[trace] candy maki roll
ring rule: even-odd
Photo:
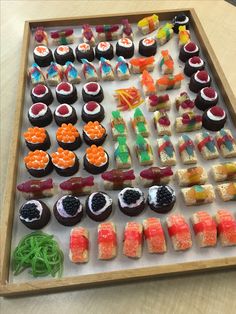
[[[83,128],[83,138],[86,144],[91,145],[93,144],[98,145],[102,145],[105,141],[107,135],[106,130],[98,121],[89,121]]]
[[[37,150],[43,150],[45,151],[49,149],[51,145],[51,144],[48,132],[43,128],[35,127],[31,128],[28,128],[28,129],[23,135],[25,139],[26,146],[32,151]]]
[[[100,192],[95,192],[89,195],[86,201],[86,212],[89,217],[93,220],[98,222],[106,220],[111,214],[112,212],[112,201],[111,197],[107,194],[103,192],[99,191]]]
[[[130,77],[131,76],[129,67],[129,63],[126,61],[125,61],[124,57],[121,56],[117,58],[117,63],[115,67],[116,72],[118,80],[128,80]]]
[[[37,84],[36,86],[32,88],[31,93],[31,98],[33,103],[38,103],[38,102],[46,104],[48,107],[53,101],[53,96],[50,88],[42,84]]]
[[[75,150],[81,146],[82,142],[80,135],[77,129],[71,123],[67,124],[64,123],[57,129],[56,134],[56,138],[58,145],[64,149],[73,150]]]
[[[64,123],[69,124],[67,123],[75,124],[77,121],[77,115],[75,109],[71,106],[67,104],[60,104],[56,109],[54,113],[54,118],[57,125],[60,126]]]
[[[214,131],[218,131],[222,129],[226,123],[227,117],[225,110],[218,106],[213,106],[213,107],[205,111],[202,117],[202,123],[204,128],[208,130]]]
[[[211,85],[211,78],[208,73],[207,71],[203,70],[199,71],[198,71],[194,74],[191,77],[189,85],[189,88],[192,92],[197,93],[202,89]]]
[[[28,201],[22,205],[19,211],[19,218],[22,223],[28,228],[34,230],[42,229],[44,227],[49,223],[51,217],[51,213],[50,210],[47,205],[43,202],[39,200],[38,200],[33,199]]]
[[[168,115],[165,110],[161,110],[159,111],[155,111],[154,114],[154,118],[153,116],[154,122],[154,126],[157,131],[157,134],[158,136],[169,135],[170,137],[171,133],[171,125],[170,120],[168,116]]]
[[[61,45],[57,47],[54,52],[54,56],[57,63],[64,66],[67,61],[74,62],[75,58],[72,48],[68,46],[64,45]]]
[[[205,62],[198,56],[195,56],[188,59],[185,64],[184,70],[184,74],[189,77],[190,77],[195,73],[198,71],[204,70],[205,66]]]
[[[48,85],[55,86],[59,84],[62,81],[63,77],[63,67],[60,65],[54,62],[52,62],[47,70],[46,76],[46,80]]]
[[[86,59],[83,59],[81,60],[83,65],[82,66],[82,70],[85,80],[89,82],[97,82],[99,80],[98,76],[97,71],[94,65]]]
[[[156,185],[151,187],[150,187],[148,191],[148,195],[147,202],[151,210],[155,211],[155,212],[164,214],[169,212],[174,206],[176,201],[176,197],[175,192],[169,185]]]
[[[93,61],[95,57],[93,48],[87,43],[82,43],[78,45],[75,50],[76,57],[78,61],[78,62],[82,63],[82,59],[86,59],[90,62],[92,62]]]
[[[56,87],[56,97],[59,103],[64,104],[64,103],[68,104],[72,104],[76,102],[77,100],[77,91],[75,87],[75,86],[70,83],[66,82],[61,82],[63,83],[59,83]]]
[[[84,85],[82,89],[82,95],[84,102],[94,101],[100,103],[103,101],[104,97],[103,90],[101,86],[98,83],[94,82],[89,82]]]
[[[48,35],[46,31],[45,31],[43,27],[37,27],[34,35],[35,46],[41,45],[48,46]]]
[[[215,216],[216,221],[217,225],[217,229],[219,237],[221,244],[223,247],[236,245],[236,220],[235,220],[233,215],[230,211],[222,209],[223,210],[218,210]]]
[[[173,29],[173,25],[169,23],[166,23],[165,25],[159,28],[156,36],[157,38],[157,43],[160,45],[164,45],[166,43],[173,37],[174,33]]]
[[[194,185],[198,185],[205,184],[208,178],[206,170],[203,167],[199,166],[195,166],[197,167],[192,167],[185,169],[178,169],[176,172],[176,178],[177,182],[180,187],[188,187]]]
[[[57,221],[61,224],[65,226],[73,226],[80,222],[83,216],[83,207],[78,197],[71,195],[66,195],[58,199],[54,205],[53,210],[54,215]]]
[[[173,29],[176,34],[178,34],[179,30],[180,25],[181,26],[185,26],[187,30],[189,27],[189,20],[188,16],[187,16],[183,13],[179,13],[181,14],[176,15],[173,20],[172,22],[173,24]]]
[[[137,135],[135,146],[135,151],[140,165],[143,166],[152,165],[153,163],[153,151],[152,146],[151,146],[149,141],[141,135],[139,135],[141,134]]]
[[[211,203],[215,200],[215,193],[212,185],[210,184],[206,184],[204,185],[195,185],[191,187],[182,188],[181,191],[185,205],[189,206],[206,204]]]
[[[41,45],[36,47],[35,46],[33,53],[34,60],[37,65],[41,67],[46,67],[50,65],[53,60],[53,56],[52,52],[48,47]]]
[[[87,123],[90,121],[95,121],[102,122],[105,117],[105,114],[104,107],[100,104],[94,101],[89,101],[83,105],[81,116],[82,120]]]
[[[212,174],[215,181],[218,182],[230,180],[236,180],[236,161],[234,162],[230,162],[217,164],[212,166]]]
[[[98,229],[98,259],[103,260],[109,260],[114,258],[117,254],[117,237],[115,225],[111,222],[105,222],[107,223],[103,223],[99,224]]]
[[[46,82],[45,77],[40,67],[35,63],[33,63],[31,67],[28,70],[28,75],[30,79],[33,86],[36,86],[38,84],[45,84]]]
[[[64,70],[64,75],[66,79],[69,83],[75,84],[79,84],[81,82],[81,78],[78,71],[75,66],[74,66],[72,62],[68,61],[65,63]]]
[[[143,114],[143,113],[140,108],[136,108],[132,119],[131,120],[132,127],[136,135],[141,135],[144,137],[148,137],[150,133],[149,130],[146,119],[145,118]]]
[[[175,152],[174,147],[169,137],[170,136],[164,135],[162,138],[158,139],[157,140],[158,151],[158,155],[160,159],[161,164],[164,166],[172,166],[176,165],[176,156]]]
[[[120,209],[124,214],[129,216],[131,217],[139,215],[144,210],[145,206],[145,200],[144,193],[138,188],[132,188],[128,187],[119,192],[118,197],[118,204]]]
[[[111,126],[111,131],[113,139],[114,140],[116,140],[119,136],[126,137],[127,135],[127,128],[126,123],[121,114],[119,110],[115,111],[112,111]]]
[[[141,257],[142,251],[142,246],[143,238],[142,240],[143,234],[143,228],[141,223],[135,222],[127,222],[125,228],[124,232],[123,249],[123,254],[126,256],[130,258],[134,258],[136,259]]]
[[[144,234],[147,244],[148,252],[152,254],[155,253],[165,253],[167,249],[166,244],[165,235],[159,218],[152,217],[144,220],[143,223]]]
[[[175,121],[175,129],[177,133],[184,132],[188,132],[195,131],[201,129],[202,125],[202,116],[194,113],[192,112],[187,112],[189,113],[184,113],[181,117],[177,117]]]
[[[83,42],[88,44],[92,47],[96,46],[95,45],[95,37],[92,29],[90,25],[89,24],[86,24],[82,25],[82,38]]]
[[[34,104],[29,108],[28,114],[28,118],[30,122],[33,126],[44,127],[48,125],[52,122],[53,116],[52,118],[52,113],[49,107],[44,103],[39,102]]]
[[[154,38],[150,37],[146,37],[148,38],[141,39],[139,42],[139,46],[138,50],[140,55],[147,57],[154,56],[156,54],[157,48],[157,42]]]
[[[98,43],[95,48],[95,55],[98,60],[100,60],[101,57],[105,57],[104,58],[109,60],[113,59],[114,55],[113,48],[112,44],[111,44],[108,42],[101,41],[103,42]]]
[[[196,134],[195,140],[199,151],[204,159],[207,160],[218,158],[219,156],[218,150],[217,150],[215,142],[213,138],[208,132],[204,131],[204,132]]]
[[[152,32],[158,28],[159,26],[159,19],[157,15],[155,14],[152,15],[147,17],[145,17],[138,22],[137,25],[140,32],[144,35],[146,35]]]
[[[197,45],[193,42],[191,41],[181,47],[179,55],[179,59],[183,62],[186,62],[191,58],[195,56],[199,56],[199,49]]]
[[[100,146],[92,145],[92,146],[86,149],[86,154],[85,154],[83,162],[84,162],[84,166],[85,170],[92,174],[99,174],[107,170],[107,169],[109,165],[109,157],[107,153],[102,146]]]
[[[191,218],[191,220],[198,245],[200,247],[212,247],[216,245],[217,243],[217,229],[216,224],[214,220],[209,213],[208,213],[204,211],[201,211],[194,213]]]
[[[166,75],[167,74],[173,74],[174,68],[174,62],[171,56],[170,55],[168,50],[163,50],[161,51],[162,57],[160,63],[160,67],[162,74]]]
[[[190,36],[190,31],[186,29],[186,27],[184,24],[183,26],[179,26],[178,33],[178,37],[179,45],[180,47],[186,44],[191,41]]]
[[[156,93],[156,89],[155,82],[153,78],[149,73],[148,71],[144,70],[141,76],[140,80],[144,95],[147,96],[152,95]]]
[[[199,91],[195,100],[195,104],[198,109],[204,111],[214,106],[218,103],[218,94],[214,88],[212,87],[204,87]]]
[[[182,115],[186,113],[193,112],[194,110],[195,105],[193,101],[191,100],[190,99],[189,95],[185,92],[180,93],[180,96],[177,97],[175,101],[175,105],[177,110],[180,115]]]
[[[69,258],[72,263],[84,263],[88,262],[89,258],[89,236],[88,231],[86,228],[82,227],[73,227],[75,228],[71,229],[70,236],[70,243]]]
[[[93,176],[89,176],[87,177],[73,177],[65,181],[61,182],[59,186],[62,193],[65,194],[70,194],[74,196],[81,196],[91,194],[95,187],[94,178]]]
[[[30,151],[26,157],[24,157],[24,160],[27,171],[34,177],[42,177],[47,175],[51,173],[53,169],[53,165],[52,164],[50,155],[46,152],[42,150],[36,150],[34,151]]]
[[[195,149],[194,143],[188,135],[184,134],[179,138],[178,143],[178,150],[182,163],[186,165],[191,164],[196,164],[197,162],[196,150]]]
[[[173,171],[172,171],[171,167],[150,167],[150,168],[142,170],[140,173],[140,180],[141,184],[145,187],[149,187],[154,185],[167,184],[169,183],[173,175]]]
[[[134,44],[131,39],[127,38],[122,38],[120,39],[119,39],[116,45],[116,54],[117,56],[121,56],[126,59],[131,58],[133,57],[134,53]]]
[[[58,151],[51,154],[52,162],[57,173],[62,176],[71,176],[76,173],[79,169],[79,161],[77,157],[73,152],[68,150],[64,150],[64,149],[60,147],[56,150]]]
[[[230,130],[226,129],[222,129],[216,133],[216,142],[221,154],[224,158],[229,158],[236,157],[236,141],[232,134]]]
[[[131,167],[132,162],[131,157],[130,150],[126,142],[127,141],[125,137],[119,137],[117,138],[117,142],[115,145],[114,157],[117,170],[118,169],[127,169]]]
[[[170,110],[170,104],[171,106],[169,95],[167,94],[165,95],[161,95],[159,96],[155,95],[151,95],[146,98],[146,100],[145,100],[148,111],[152,112],[158,110]]]
[[[54,186],[53,179],[51,178],[47,178],[49,179],[43,180],[35,179],[26,181],[21,183],[17,185],[17,189],[22,195],[26,200],[32,199],[36,198],[36,199],[49,197],[53,196],[54,192]]]
[[[102,173],[101,177],[103,180],[104,188],[107,190],[120,190],[126,187],[133,187],[135,180],[135,175],[133,170],[124,171],[119,169],[112,169],[114,170],[107,171],[103,173]]]
[[[104,81],[113,81],[115,79],[114,76],[113,68],[110,61],[102,57],[101,56],[99,63],[99,67],[101,79]]]

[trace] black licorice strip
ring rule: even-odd
[[[64,258],[63,253],[59,247],[58,243],[54,240],[52,235],[49,235],[42,232],[35,232],[28,235],[21,240],[18,245],[13,252],[12,265],[14,275],[18,275],[23,271],[28,268],[30,268],[29,272],[35,277],[44,276],[50,275],[54,277],[58,274],[58,277],[61,277],[63,270],[63,262]]]

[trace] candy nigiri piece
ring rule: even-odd
[[[171,56],[170,55],[168,50],[161,50],[162,58],[160,62],[160,66],[162,74],[173,74],[174,68],[174,62]]]
[[[81,82],[81,78],[78,71],[72,62],[68,61],[67,61],[64,67],[64,73],[65,77],[69,83],[75,84],[79,84]]]
[[[89,256],[89,245],[88,232],[86,228],[80,227],[75,227],[71,230],[70,237],[70,246],[69,257],[71,262],[74,263],[84,263],[88,262]]]
[[[135,179],[135,175],[133,170],[124,171],[119,169],[115,169],[102,173],[101,177],[102,177],[104,185],[104,188],[107,190],[120,190],[127,187],[133,187]]]
[[[147,70],[144,70],[141,76],[141,83],[143,90],[144,95],[147,96],[152,95],[156,93],[156,89],[155,82],[151,75],[149,74]]]
[[[128,80],[130,77],[131,76],[129,67],[129,63],[125,60],[123,56],[119,56],[117,59],[117,63],[115,68],[117,76],[119,80]]]
[[[60,65],[54,62],[51,62],[51,64],[47,70],[46,78],[48,85],[55,86],[59,84],[62,81],[63,77],[63,67]]]
[[[152,217],[153,218],[148,218],[143,221],[144,233],[145,238],[147,242],[148,252],[151,253],[165,253],[167,249],[166,244],[164,232],[161,223],[160,219]]]
[[[143,229],[141,224],[137,222],[127,222],[126,225],[124,232],[123,252],[124,255],[131,258],[140,258],[142,253],[142,239]]]
[[[157,33],[157,41],[159,44],[160,45],[164,45],[166,43],[173,37],[174,33],[173,29],[173,25],[169,23],[166,23],[164,26],[160,27]]]
[[[38,84],[45,84],[45,78],[43,73],[40,67],[35,63],[34,62],[30,68],[29,67],[28,74],[29,75],[32,85],[34,86]]]
[[[179,89],[181,86],[181,82],[184,78],[184,75],[181,73],[174,75],[165,75],[157,80],[156,83],[158,92],[159,91],[175,89]]]
[[[102,57],[101,56],[99,63],[99,68],[101,77],[103,81],[113,81],[114,79],[114,74],[112,66],[110,61]]]
[[[28,200],[29,199],[49,197],[53,195],[54,190],[53,179],[49,178],[50,179],[43,180],[39,180],[33,179],[35,180],[29,180],[17,185],[17,190],[21,192],[24,198]]]
[[[190,36],[190,32],[191,31],[187,30],[185,25],[181,26],[179,26],[178,41],[179,39],[179,46],[182,46],[186,44],[191,41]]]
[[[75,196],[87,195],[93,192],[93,191],[95,187],[94,178],[93,176],[82,178],[84,177],[73,177],[68,180],[64,181],[59,185],[61,190],[63,194],[69,194]]]
[[[153,16],[149,16],[144,18],[139,21],[137,25],[140,32],[144,35],[148,34],[152,32],[158,28],[159,24],[159,19],[157,15],[155,14],[151,15]]]
[[[43,45],[48,46],[48,35],[46,31],[45,31],[43,27],[37,27],[35,33],[34,37],[35,43],[35,45]]]
[[[140,134],[141,135],[144,137],[148,137],[150,133],[149,130],[148,125],[143,113],[140,108],[136,108],[134,112],[133,118],[131,120],[132,127],[136,135]]]
[[[227,183],[219,184],[216,189],[222,201],[226,202],[229,201],[236,201],[236,183],[234,182],[231,182]]]
[[[82,71],[87,82],[97,82],[99,80],[97,72],[95,66],[90,62],[86,59],[81,59],[83,65],[82,66]]]
[[[145,187],[150,187],[154,185],[164,185],[169,183],[173,175],[173,171],[172,171],[171,167],[150,167],[150,168],[142,170],[140,173],[140,178],[141,184]]]
[[[222,246],[231,246],[236,245],[236,221],[234,218],[233,214],[227,210],[221,209],[223,210],[218,210],[215,217],[216,220],[218,233],[220,241]]]
[[[83,42],[88,44],[92,47],[96,46],[95,45],[95,38],[92,30],[90,25],[88,24],[84,24],[82,27],[82,38]]]
[[[212,166],[212,173],[215,181],[218,182],[229,180],[236,180],[236,162],[226,162],[228,163],[223,163],[217,164]]]
[[[98,229],[98,259],[103,260],[108,260],[114,258],[117,254],[117,238],[115,225],[111,222],[107,222],[99,224]]]
[[[121,22],[121,23],[123,27],[123,35],[121,35],[125,38],[128,38],[132,40],[133,40],[133,32],[132,27],[128,20],[129,19],[123,19]]]
[[[147,72],[152,72],[154,69],[154,65],[155,59],[152,55],[151,57],[148,57],[134,58],[129,61],[131,65],[131,69],[134,74],[141,73],[145,70],[149,71]]]

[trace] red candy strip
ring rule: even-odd
[[[217,139],[217,144],[220,149],[221,145],[225,144],[226,141],[230,141],[233,142],[233,138],[229,135],[225,135]]]
[[[208,223],[200,222],[193,225],[194,233],[197,234],[201,232],[208,231],[215,231],[216,227],[216,223],[212,220],[213,221]]]
[[[112,243],[115,247],[117,244],[116,233],[113,231],[105,229],[101,229],[100,231],[99,229],[98,236],[98,243]]]
[[[223,221],[218,224],[217,229],[219,234],[222,233],[228,232],[232,230],[235,230],[236,232],[236,221],[234,220],[230,220],[232,221]]]
[[[178,234],[187,233],[189,233],[189,226],[187,224],[184,224],[180,225],[173,225],[170,227],[168,227],[168,233],[170,237],[172,237]]]
[[[88,250],[89,244],[88,240],[84,235],[72,234],[70,238],[70,248],[72,251],[76,249],[80,249],[84,251],[84,250]]]
[[[139,245],[140,243],[141,245],[142,239],[142,234],[137,230],[125,230],[124,236],[124,240],[130,240],[137,241]]]
[[[179,146],[179,153],[182,153],[186,148],[187,147],[194,147],[194,145],[192,141],[190,140],[189,140],[185,142]]]
[[[172,145],[170,141],[165,141],[158,149],[158,153],[160,157],[160,154],[166,147],[171,146],[172,148]]]
[[[203,140],[199,142],[197,146],[200,152],[201,152],[204,147],[205,147],[206,143],[210,142],[211,140],[212,142],[212,138],[209,136],[207,136],[207,137],[203,139]]]

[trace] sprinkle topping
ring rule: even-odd
[[[46,132],[44,128],[35,127],[33,128],[28,128],[28,129],[23,135],[26,141],[30,143],[36,144],[39,143],[43,143],[45,141],[47,134],[46,136]]]
[[[92,146],[86,149],[86,157],[89,163],[94,165],[98,167],[106,163],[107,161],[107,155],[103,147],[101,146],[92,145]]]
[[[77,129],[71,123],[67,124],[63,123],[58,129],[56,133],[56,137],[59,142],[67,143],[71,143],[75,142],[75,140],[79,137],[79,133]]]
[[[24,159],[25,165],[26,163],[27,168],[34,169],[44,169],[47,165],[49,161],[49,155],[45,152],[41,150],[37,150],[33,151],[30,151],[26,157]]]

